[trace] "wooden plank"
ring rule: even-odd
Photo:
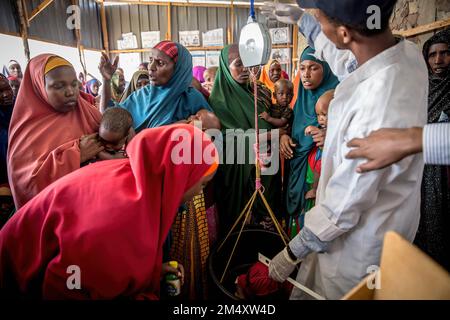
[[[434,22],[404,31],[398,31],[394,32],[395,34],[400,35],[404,37],[410,37],[425,33],[449,26],[450,26],[450,18],[448,19]]]
[[[110,53],[118,54],[121,53],[139,53],[148,52],[152,49],[150,48],[144,48],[142,49],[129,49],[115,50],[111,50]],[[223,47],[185,47],[190,51],[215,51],[223,49]]]
[[[21,0],[17,0],[16,3],[20,20],[20,31],[23,42],[24,48],[24,52],[28,62],[29,60],[30,62],[30,51],[28,41],[28,29],[23,10],[23,6],[24,4]]]
[[[100,3],[100,10],[101,20],[102,34],[104,50],[105,50],[107,55],[109,56],[110,51],[109,48],[108,31],[107,30],[106,15],[103,0]]]
[[[231,5],[230,9],[231,13],[230,30],[229,44],[232,44],[234,41],[234,36],[235,18],[235,11],[234,0],[231,0]]]
[[[294,71],[295,69],[295,63],[298,59],[298,33],[299,33],[297,24],[296,26],[295,24],[292,31],[293,46],[292,55],[291,75],[291,79],[294,79],[295,77]]]
[[[172,38],[172,30],[171,26],[172,22],[171,8],[171,4],[170,1],[167,5],[167,29],[166,40],[171,40]]]
[[[120,2],[125,4],[136,5],[142,5],[153,6],[162,5],[166,6],[170,3],[173,6],[203,7],[212,8],[218,8],[222,7],[225,8],[229,8],[230,6],[229,4],[215,3],[213,1],[205,3],[187,3],[174,2],[160,1],[150,2],[146,1],[144,2],[125,0],[105,0],[104,3],[111,2]],[[234,7],[245,8],[249,8],[251,4],[235,4]],[[255,7],[259,7],[263,5],[262,3],[255,3]],[[96,0],[98,2],[102,0]]]
[[[37,8],[32,11],[28,20],[28,24],[29,23],[40,13],[48,6],[54,1],[52,0],[45,0],[40,4],[39,4]]]

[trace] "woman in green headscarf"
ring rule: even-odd
[[[305,196],[308,186],[307,182],[308,156],[314,146],[314,142],[311,136],[305,135],[305,128],[309,126],[318,126],[317,116],[315,112],[315,106],[319,98],[327,91],[334,88],[339,84],[338,80],[331,70],[327,63],[319,60],[314,57],[314,50],[308,46],[303,52],[301,56],[299,71],[301,75],[300,80],[297,99],[294,109],[294,116],[291,137],[287,135],[283,135],[280,140],[280,149],[283,156],[289,160],[286,166],[285,178],[286,208],[287,212],[290,216],[289,227],[289,234],[294,236],[302,225],[306,206]]]
[[[118,103],[120,102],[123,91],[124,93],[125,87],[125,79],[123,73],[120,71],[116,71],[113,75],[111,79],[111,99]]]
[[[221,232],[226,234],[229,230],[255,190],[255,166],[249,154],[249,137],[253,138],[254,134],[247,134],[246,141],[247,146],[237,149],[239,137],[243,138],[244,134],[226,132],[227,129],[242,129],[244,132],[249,129],[255,128],[254,103],[253,89],[250,83],[250,71],[243,66],[237,45],[230,45],[221,50],[220,63],[212,92],[209,101],[214,112],[221,122],[224,141],[223,163],[219,167],[215,182],[216,190],[216,202],[218,206]],[[278,204],[277,197],[281,192],[279,175],[262,175],[262,183],[265,189],[265,196],[275,212]],[[258,114],[269,109],[271,102],[271,95],[269,90],[258,82]],[[257,223],[262,222],[267,213],[261,201],[258,197],[253,212],[253,217]],[[259,119],[259,128],[268,130],[273,129],[271,125],[263,120]],[[244,150],[246,159],[244,164],[240,164],[238,153],[241,157]],[[233,163],[225,159],[234,151]],[[230,143],[234,140],[234,150],[230,149]]]
[[[129,84],[123,93],[120,102],[122,103],[134,92],[144,87],[150,83],[148,71],[144,70],[137,70],[133,75],[131,80]]]

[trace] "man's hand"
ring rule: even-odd
[[[113,62],[111,64],[111,61],[107,55],[105,54],[107,53],[102,52],[102,54],[99,66],[99,70],[102,75],[103,79],[107,81],[111,80],[111,79],[113,75],[117,69],[119,60],[119,56],[116,56]]]
[[[275,19],[283,23],[288,24],[297,24],[303,14],[304,10],[299,7],[295,4],[277,3],[269,2],[265,2],[261,9],[261,13],[270,19]]]
[[[288,278],[295,268],[297,263],[290,258],[286,248],[285,248],[280,252],[273,258],[269,264],[269,277],[278,282],[284,282]]]
[[[408,129],[380,129],[371,133],[368,137],[359,139],[360,138],[353,139],[346,145],[352,149],[345,158],[352,159],[364,158],[370,160],[359,166],[356,171],[361,173],[384,168],[399,161],[408,156],[422,151],[422,128],[412,128]]]
[[[287,135],[283,135],[280,139],[280,152],[282,156],[286,159],[291,159],[293,156],[293,152],[292,148],[296,147],[296,145],[292,139],[292,138]]]

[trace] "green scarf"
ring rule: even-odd
[[[149,75],[148,71],[141,70],[137,70],[133,75],[131,80],[129,84],[122,95],[120,103],[123,103],[133,92],[137,91],[137,85],[138,81],[141,77],[145,77],[149,80]],[[118,84],[118,77],[117,79],[117,86]]]
[[[234,164],[220,164],[215,180],[216,194],[216,201],[220,216],[222,232],[227,232],[236,219],[255,190],[255,164],[249,164],[248,138],[245,145],[246,164],[237,164],[237,143],[236,134],[225,133],[225,129],[240,129],[247,130],[255,127],[254,114],[254,96],[250,84],[242,85],[233,79],[228,66],[229,45],[221,51],[220,63],[211,95],[209,99],[210,104],[215,114],[221,120],[224,142],[224,163],[227,155],[232,150],[227,150],[227,140],[234,139]],[[274,211],[276,207],[275,195],[280,192],[279,181],[279,175],[274,176],[262,176],[262,182],[265,188],[265,196]],[[265,212],[262,202],[258,200],[253,211],[253,216],[258,220]],[[258,114],[267,111],[267,106],[262,100],[258,98]],[[258,118],[259,129],[272,129],[271,125],[263,120]]]
[[[298,96],[294,109],[294,115],[292,131],[292,138],[297,145],[294,151],[294,156],[289,162],[290,167],[286,192],[286,202],[287,210],[290,215],[299,215],[305,208],[305,194],[307,190],[306,173],[307,175],[307,161],[308,155],[314,146],[314,142],[310,136],[305,136],[304,132],[306,127],[311,125],[318,126],[317,117],[315,110],[315,106],[319,98],[327,91],[333,89],[339,84],[338,80],[331,70],[327,63],[319,60],[313,56],[314,52],[313,48],[307,47],[303,52],[301,56],[301,61],[307,60],[316,62],[322,65],[323,69],[323,78],[319,87],[313,90],[306,90],[300,81]]]

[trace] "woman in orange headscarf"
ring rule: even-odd
[[[127,147],[128,158],[98,162],[71,173],[53,183],[29,202],[11,218],[0,232],[0,288],[9,298],[14,297],[53,299],[112,299],[122,297],[136,299],[148,298],[158,299],[162,272],[163,246],[179,206],[200,192],[206,183],[212,179],[217,168],[217,151],[209,137],[200,130],[190,125],[172,125],[153,129],[145,129],[133,139]],[[78,269],[78,287],[76,278]]]
[[[54,55],[44,54],[32,59],[27,66],[12,116],[10,127],[8,157],[8,174],[17,210],[47,186],[61,177],[79,168],[80,164],[96,156],[103,148],[95,137],[101,117],[100,112],[79,95],[79,87],[75,71],[71,64],[62,58]]]
[[[259,80],[268,88],[269,88],[272,94],[272,103],[276,104],[276,100],[273,95],[275,88],[275,84],[278,80],[282,79],[282,70],[281,65],[278,60],[270,60],[264,67],[261,73],[260,78]]]

